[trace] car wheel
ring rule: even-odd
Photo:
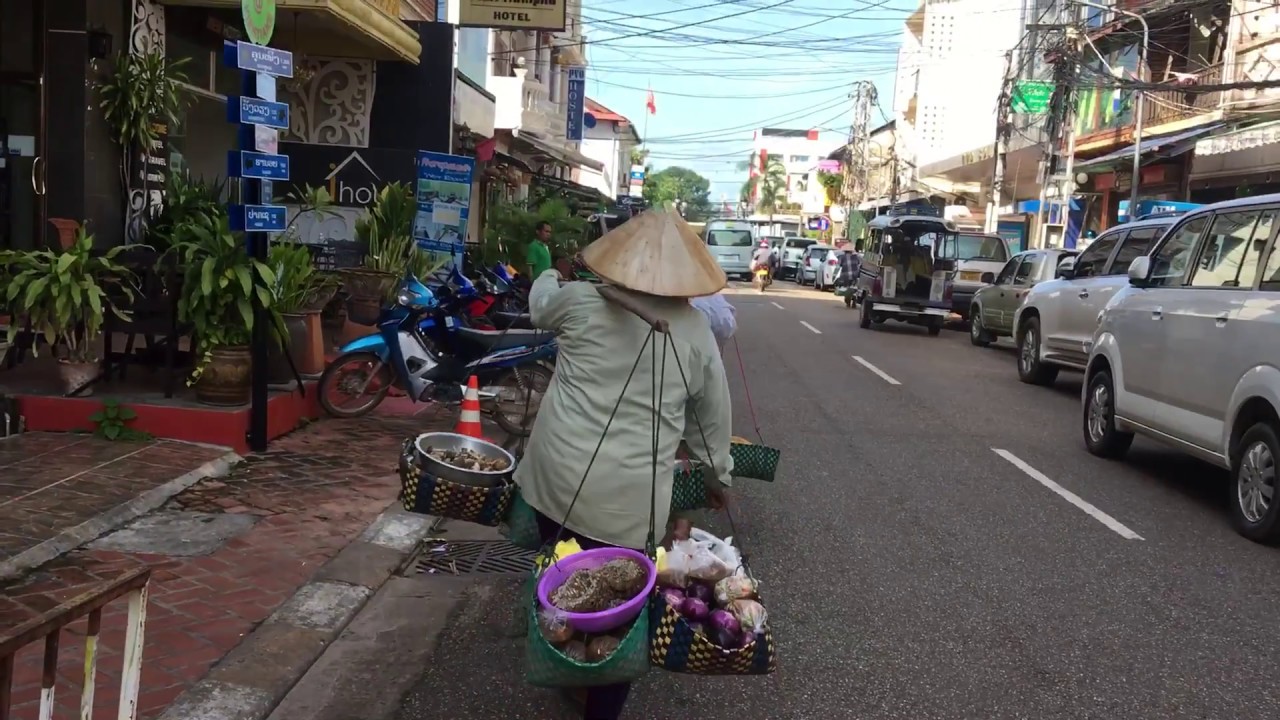
[[[1115,426],[1115,395],[1109,371],[1101,370],[1090,377],[1083,410],[1083,429],[1087,450],[1096,456],[1115,459],[1122,457],[1128,450],[1134,439],[1134,434],[1118,431]]]
[[[1024,383],[1040,385],[1050,385],[1056,379],[1059,369],[1055,366],[1047,365],[1040,359],[1040,325],[1038,319],[1033,317],[1027,320],[1019,331],[1017,341],[1019,378]]]
[[[981,347],[988,347],[992,339],[991,335],[985,330],[982,324],[981,315],[981,308],[974,306],[970,314],[970,340],[973,345]]]
[[[1233,474],[1231,512],[1232,524],[1240,534],[1256,542],[1274,544],[1280,541],[1280,500],[1277,496],[1277,462],[1280,458],[1280,440],[1270,422],[1259,422],[1248,429],[1242,437],[1232,465]]]
[[[859,327],[863,329],[868,329],[871,325],[871,303],[869,299],[864,299],[860,306],[860,318]]]

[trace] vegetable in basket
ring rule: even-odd
[[[574,661],[582,663],[587,661],[587,652],[586,645],[580,640],[572,640],[565,644],[561,651],[564,656]]]
[[[686,619],[694,621],[702,621],[708,618],[710,611],[708,603],[695,597],[687,596],[680,606],[680,612]]]
[[[605,660],[616,651],[620,644],[619,639],[610,635],[603,635],[592,638],[586,645],[586,661],[592,663],[601,662]]]
[[[700,600],[710,605],[714,599],[714,593],[711,586],[701,583],[694,582],[686,590],[686,596]]]
[[[548,608],[543,608],[538,615],[539,629],[547,642],[554,646],[558,647],[567,643],[573,638],[573,630],[569,625],[565,616]]]
[[[744,575],[733,575],[719,581],[715,587],[715,601],[722,606],[726,606],[733,601],[743,599],[754,599],[756,595],[756,583],[750,578]]]
[[[686,597],[684,591],[678,588],[670,587],[664,587],[659,592],[660,596],[667,604],[675,609],[679,612],[679,609]]]
[[[744,632],[754,634],[762,632],[766,629],[768,616],[764,607],[758,602],[754,600],[743,599],[734,601],[729,604],[727,609],[738,621],[742,627]]]

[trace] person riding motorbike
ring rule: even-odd
[[[762,268],[766,269],[767,273],[766,277],[766,281],[771,281],[774,270],[775,257],[771,250],[768,241],[761,241],[758,248],[753,255],[751,263],[751,270],[753,273]]]

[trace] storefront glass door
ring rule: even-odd
[[[0,0],[0,248],[24,249],[44,246],[45,226],[44,99],[43,95],[44,17],[45,0]]]

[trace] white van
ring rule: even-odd
[[[751,272],[750,267],[751,259],[755,249],[755,243],[752,223],[738,220],[709,220],[704,231],[704,240],[709,251],[726,275],[731,277],[738,276],[749,281]]]

